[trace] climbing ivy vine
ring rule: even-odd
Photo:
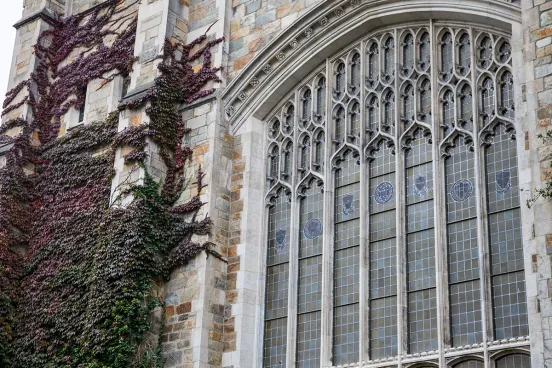
[[[3,156],[7,162],[0,170],[0,366],[9,368],[22,367],[85,367],[89,368],[126,367],[162,367],[159,342],[144,338],[154,328],[159,328],[162,299],[154,293],[156,280],[167,277],[173,268],[184,264],[203,251],[216,255],[210,248],[210,243],[198,243],[193,240],[211,233],[212,221],[207,217],[200,217],[198,211],[203,205],[199,195],[204,187],[203,174],[199,168],[194,178],[186,177],[186,168],[191,166],[192,150],[181,143],[187,131],[177,110],[178,104],[189,102],[213,92],[205,86],[212,81],[218,81],[217,72],[221,69],[212,67],[211,50],[221,39],[208,41],[204,35],[188,45],[166,40],[155,84],[143,97],[121,106],[120,110],[144,108],[150,122],[118,132],[120,112],[111,113],[106,120],[78,127],[60,136],[63,115],[84,103],[86,86],[93,80],[103,79],[105,83],[129,75],[135,62],[134,49],[137,22],[135,8],[138,1],[125,6],[121,0],[108,0],[88,14],[72,16],[52,24],[51,29],[42,33],[34,49],[39,62],[36,72],[7,93],[3,115],[25,104],[30,107],[32,119],[15,118],[0,125],[0,146],[8,150]],[[145,176],[139,183],[128,182],[118,188],[116,199],[111,198],[111,186],[115,173],[113,168],[117,148],[132,147],[125,159],[126,165],[144,168]],[[145,162],[150,143],[157,146],[168,173],[163,181],[155,180],[148,172]],[[185,203],[179,203],[182,191],[190,184],[196,185],[198,194]],[[120,198],[131,199],[129,204],[121,207]],[[28,97],[16,101],[23,90]],[[194,71],[193,63],[202,67]]]

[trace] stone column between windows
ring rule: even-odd
[[[548,200],[539,199],[530,209],[525,204],[525,200],[530,199],[536,189],[543,188],[552,178],[552,140],[542,140],[537,136],[551,130],[552,112],[552,0],[522,0],[522,26],[514,26],[512,40],[518,156],[521,197],[522,231],[524,244],[525,270],[531,350],[532,367],[546,367],[552,365],[552,330],[548,327],[552,322],[552,203]]]

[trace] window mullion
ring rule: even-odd
[[[361,211],[360,212],[360,270],[359,281],[360,285],[359,292],[359,310],[360,314],[359,319],[360,323],[359,330],[359,362],[365,361],[369,361],[369,312],[368,308],[369,304],[368,300],[369,296],[369,247],[368,237],[370,232],[369,225],[369,214],[368,195],[369,187],[367,177],[368,176],[366,158],[363,153],[367,138],[366,131],[368,127],[366,121],[366,95],[365,80],[366,62],[366,45],[363,41],[361,44],[360,93],[361,114],[360,129],[360,196]]]
[[[399,141],[402,130],[400,120],[401,114],[399,110],[401,103],[398,103],[399,99],[396,99],[395,108],[395,138],[394,136],[396,150],[395,159],[395,183],[396,193],[395,197],[396,209],[396,253],[397,265],[396,269],[397,275],[397,339],[397,350],[399,366],[401,366],[402,356],[407,353],[408,337],[407,308],[406,283],[406,271],[406,252],[405,248],[406,240],[406,229],[405,225],[406,219],[405,215],[406,209],[404,198],[405,198],[404,163],[404,151],[398,147],[401,146]],[[400,87],[400,53],[401,47],[398,30],[396,28],[393,35],[395,44],[394,51],[395,73],[394,80],[396,95]]]
[[[480,130],[478,98],[479,94],[477,80],[477,73],[476,62],[477,52],[474,30],[470,28],[472,52],[471,51],[472,63],[472,73],[471,77],[472,89],[473,133],[474,140],[475,172],[475,190],[477,217],[477,231],[480,266],[479,274],[480,278],[481,308],[482,330],[482,340],[484,352],[485,367],[489,367],[489,355],[487,341],[492,341],[493,328],[492,313],[492,305],[490,271],[490,260],[488,246],[488,237],[486,236],[488,227],[487,208],[486,209],[485,167],[482,148],[479,141],[479,132]],[[496,105],[497,100],[495,96],[494,100]]]
[[[333,226],[333,218],[334,184],[331,160],[333,140],[326,138],[325,147],[324,185],[324,197],[323,243],[322,266],[322,275],[321,346],[321,367],[332,366],[331,359],[332,355],[333,339],[333,263],[334,253],[333,248],[334,237]],[[326,88],[326,137],[332,137],[333,135],[333,124],[331,124],[331,113],[332,109],[331,88]],[[329,86],[331,79],[331,64],[329,58],[326,61],[326,79]]]
[[[436,62],[439,60],[437,50],[438,46],[436,31],[433,21],[431,21],[430,28],[430,54],[431,79],[432,87],[432,118],[433,138],[432,151],[433,161],[432,165],[434,176],[434,194],[435,232],[436,282],[437,308],[438,341],[439,357],[439,366],[446,366],[443,350],[450,346],[450,330],[449,313],[447,252],[446,215],[446,193],[444,182],[441,178],[444,178],[444,161],[440,154],[439,144],[440,142],[440,121],[442,114],[439,102],[439,77],[438,79],[439,68]]]
[[[293,139],[293,149],[290,174],[291,176],[292,192],[291,196],[292,200],[291,208],[290,231],[289,277],[288,296],[287,344],[286,357],[286,366],[291,367],[295,366],[296,354],[297,328],[298,295],[299,257],[299,236],[300,232],[299,225],[299,220],[300,206],[297,194],[296,186],[298,182],[297,178],[298,152],[299,141],[298,140],[299,131],[294,116]],[[294,101],[296,107],[298,98],[296,92]]]

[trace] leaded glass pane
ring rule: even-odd
[[[426,70],[429,67],[430,63],[430,37],[428,32],[424,32],[421,37],[420,40],[420,60],[419,65],[422,70]]]
[[[450,294],[451,334],[453,346],[471,345],[482,341],[482,333],[480,293],[480,285],[479,280],[475,280],[456,284],[450,285]]]
[[[284,129],[283,129],[286,134],[290,134],[293,130],[295,119],[295,110],[294,106],[289,106],[285,115]]]
[[[513,355],[508,355],[497,360],[496,364],[496,368],[531,368],[531,359],[529,356],[520,354],[511,354]]]
[[[448,90],[444,95],[442,103],[443,115],[444,133],[447,134],[451,132],[454,127],[455,116],[454,107],[454,97],[452,91]]]
[[[408,205],[433,198],[433,171],[431,162],[424,164],[418,165],[406,169],[406,202]]]
[[[301,202],[300,219],[300,232],[299,257],[303,258],[322,254],[322,232],[323,212],[323,195],[318,187],[316,187],[316,183],[313,182]]]
[[[358,361],[359,355],[359,304],[354,304],[352,305],[347,305],[335,308],[333,332],[334,345],[333,350],[333,365],[341,365]]]
[[[468,74],[471,64],[471,49],[469,35],[464,33],[459,40],[459,70],[462,75]]]
[[[304,93],[303,95],[302,102],[302,117],[305,121],[306,120],[310,118],[311,110],[311,103],[312,99],[311,92],[308,88]]]
[[[337,146],[344,142],[345,134],[346,134],[345,129],[346,131],[345,124],[346,126],[345,117],[345,110],[341,107],[339,107],[336,112],[336,115],[334,116],[335,126],[334,137],[334,142]]]
[[[355,53],[351,61],[351,85],[355,88],[360,85],[360,54],[356,53]]]
[[[378,47],[375,43],[370,46],[368,54],[368,61],[367,65],[368,67],[366,80],[368,86],[373,86],[378,78]]]
[[[460,94],[460,116],[461,122],[460,120],[461,127],[471,131],[473,128],[473,119],[472,100],[472,96],[471,87],[467,84],[462,87]]]
[[[395,58],[394,47],[395,49],[394,40],[391,36],[385,41],[384,48],[384,71],[383,76],[385,81],[389,81],[394,77]]]
[[[458,364],[453,367],[455,368],[484,368],[485,366],[483,362],[478,361],[474,360],[469,360],[471,361],[466,361]]]
[[[501,87],[501,99],[502,115],[512,119],[514,116],[514,106],[513,83],[513,75],[509,72],[505,72],[502,76],[500,83]]]
[[[527,308],[525,290],[525,282],[524,271],[522,271],[494,276],[491,278],[493,298],[493,310],[495,329],[495,339],[498,340],[514,338],[529,335]]]
[[[322,309],[321,308],[322,274],[322,256],[316,256],[299,260],[298,298],[298,313],[303,313]]]
[[[266,320],[284,317],[287,315],[288,301],[289,267],[288,262],[283,264],[270,267],[267,270],[265,310],[265,318]]]
[[[414,64],[414,40],[413,35],[409,34],[405,36],[403,43],[403,71],[406,75],[411,72]]]
[[[310,139],[307,135],[303,140],[301,147],[300,146],[301,152],[301,164],[299,170],[301,172],[301,176],[304,177],[308,173],[310,166]]]
[[[280,368],[285,367],[287,346],[287,318],[282,318],[280,319],[265,321],[264,348],[264,352],[263,367],[268,368]]]
[[[447,222],[453,222],[476,217],[476,200],[474,190],[475,177],[473,152],[470,151],[469,146],[465,143],[464,139],[460,137],[456,142],[457,147],[450,151],[450,156],[445,160],[447,204]]]
[[[336,90],[339,92],[344,92],[345,90],[345,65],[344,63],[340,63],[337,67],[335,78],[335,82]]]
[[[384,102],[384,123],[382,127],[384,131],[394,136],[395,130],[394,131],[395,124],[395,98],[393,93],[391,92],[386,94]]]
[[[494,87],[493,82],[491,78],[486,78],[483,82],[481,91],[482,99],[483,114],[484,123],[488,123],[494,113]]]
[[[353,142],[359,143],[361,125],[360,118],[360,107],[359,103],[355,103],[352,105],[350,114],[351,124],[351,137],[350,137]]]
[[[269,162],[270,166],[269,170],[270,174],[270,179],[272,185],[279,177],[279,160],[280,158],[279,153],[279,149],[276,145],[272,150],[270,155],[269,156]]]
[[[432,199],[407,206],[406,217],[407,225],[407,229],[407,233],[414,232],[423,230],[434,227],[434,208]]]
[[[406,128],[413,122],[415,118],[414,113],[414,88],[410,85],[405,88],[403,96],[403,120]]]
[[[356,246],[353,247],[335,251],[334,262],[334,305],[338,306],[355,303],[358,303],[359,299],[359,289],[360,247]]]
[[[321,78],[318,82],[317,99],[317,113],[320,117],[325,115],[326,102],[326,80],[325,78]]]
[[[273,265],[289,261],[290,228],[291,204],[287,196],[282,193],[276,198],[274,205],[270,208],[269,213],[268,249],[267,265]]]
[[[283,179],[289,181],[290,176],[292,172],[293,149],[293,145],[290,141],[286,146],[286,147],[284,151],[284,166]]]
[[[366,111],[367,119],[367,125],[368,141],[378,130],[378,112],[379,106],[378,102],[377,97],[372,97],[368,99]]]
[[[431,93],[430,84],[428,79],[421,84],[420,95],[420,112],[422,120],[426,121],[431,113]]]
[[[325,136],[324,132],[320,132],[317,137],[315,144],[316,144],[316,158],[315,156],[316,165],[315,169],[320,172],[322,172],[324,168],[324,154]]]
[[[522,270],[524,269],[523,258],[523,247],[521,229],[521,212],[518,207],[517,209],[497,213],[489,216],[489,233],[491,253],[491,273],[494,275]]]
[[[448,225],[448,254],[449,276],[449,282],[454,283],[477,279],[479,278],[479,259],[477,237],[477,223],[476,219],[453,223]]]
[[[489,37],[485,37],[481,40],[479,48],[479,61],[480,65],[484,68],[487,68],[492,62],[492,42],[490,38]]]
[[[296,367],[301,368],[312,368],[319,367],[320,363],[321,323],[321,312],[317,312],[307,313],[298,315],[297,338]]]
[[[453,50],[452,37],[449,32],[445,32],[441,40],[441,72],[444,80],[448,80],[452,76],[453,70]]]
[[[397,300],[394,296],[370,301],[370,359],[378,359],[396,356],[398,343],[397,328]]]
[[[433,288],[410,293],[408,295],[408,318],[409,340],[409,352],[414,353],[437,350],[438,346],[437,311],[436,289]]]
[[[435,251],[434,238],[434,229],[427,230],[413,233],[407,235],[407,272],[408,290],[412,291],[436,287]]]

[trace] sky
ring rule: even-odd
[[[0,107],[3,102],[7,88],[10,70],[16,32],[13,26],[17,21],[21,19],[22,13],[22,9],[23,0],[0,0],[3,4],[0,8],[0,87]]]

